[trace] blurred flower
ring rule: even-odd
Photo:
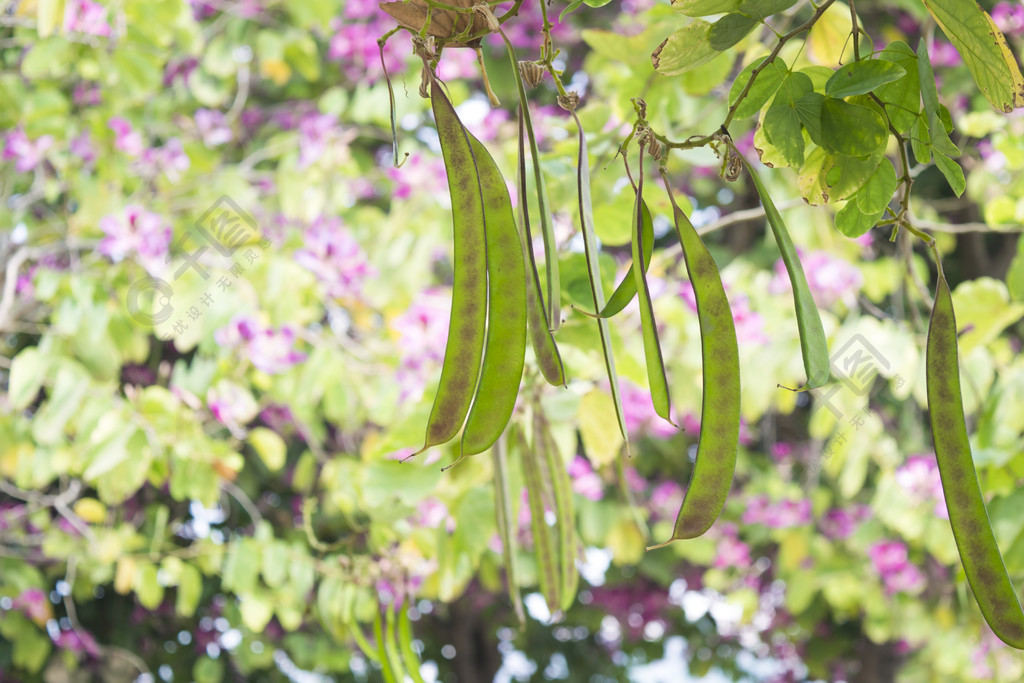
[[[478,73],[476,54],[473,50],[465,49],[449,49],[443,51],[437,67],[437,76],[443,81],[462,79],[474,79]]]
[[[100,220],[99,226],[106,236],[98,243],[97,251],[117,263],[133,254],[151,275],[158,273],[166,259],[172,238],[172,229],[160,215],[146,210],[141,206],[132,204],[125,207],[121,215],[108,215]]]
[[[43,626],[52,616],[52,610],[46,593],[40,588],[33,587],[25,589],[16,597],[12,600],[12,608],[20,611],[27,617],[39,626]]]
[[[134,157],[141,155],[145,147],[140,134],[134,130],[130,122],[121,117],[113,117],[108,120],[108,125],[115,133],[115,146],[129,156]]]
[[[746,568],[751,566],[750,547],[745,543],[739,540],[736,525],[732,524],[721,525],[722,538],[718,542],[715,560],[713,566],[717,568],[727,568],[731,567]]]
[[[226,143],[232,140],[233,134],[229,126],[226,122],[225,115],[220,111],[201,108],[194,112],[194,120],[205,145],[212,148]]]
[[[72,156],[77,157],[85,167],[93,164],[96,158],[96,153],[91,141],[90,135],[87,130],[83,130],[80,134],[71,140],[69,144],[69,150]]]
[[[933,510],[935,515],[944,519],[948,519],[948,512],[945,501],[939,472],[934,454],[928,455],[913,455],[908,457],[905,463],[896,470],[895,475],[896,481],[910,496],[915,503],[935,501]]]
[[[771,528],[786,528],[808,524],[811,520],[811,503],[807,498],[797,501],[783,500],[773,504],[766,495],[750,497],[742,517],[743,522],[749,524],[762,524]]]
[[[846,261],[823,251],[816,251],[808,255],[799,254],[813,298],[819,307],[828,308],[837,302],[842,300],[849,308],[855,303],[857,294],[863,284],[863,277],[859,269]],[[791,284],[783,261],[779,259],[775,265],[775,275],[769,286],[769,293],[776,294],[791,291]]]
[[[100,651],[95,639],[88,633],[83,630],[61,630],[57,636],[52,638],[54,644],[57,648],[71,651],[77,653],[85,652],[92,657],[100,657]]]
[[[64,10],[63,29],[65,33],[77,32],[106,37],[110,36],[111,30],[105,18],[106,10],[103,6],[91,0],[68,0]]]
[[[949,42],[942,40],[932,40],[928,46],[928,50],[929,58],[933,66],[946,67],[955,67],[962,64],[962,58],[954,46]]]
[[[166,141],[163,146],[145,149],[137,163],[137,167],[143,176],[152,178],[162,171],[167,179],[172,183],[176,183],[181,179],[181,175],[190,168],[190,159],[184,151],[181,141],[175,136]]]
[[[1019,2],[1009,2],[1002,0],[995,5],[990,13],[998,28],[1005,34],[1016,37],[1024,35],[1024,6]]]
[[[539,44],[543,23],[543,16],[539,3],[530,2],[522,4],[514,21],[510,21],[503,26],[504,33],[515,48],[537,48]],[[551,36],[554,42],[561,47],[576,42],[572,27],[567,23],[560,23],[557,12],[549,11],[548,18],[552,25]],[[489,34],[485,40],[495,47],[504,48],[504,41],[496,34]]]
[[[418,527],[430,529],[439,528],[443,525],[447,533],[451,534],[455,531],[456,525],[456,520],[451,515],[447,506],[435,497],[430,497],[421,502],[418,507],[413,523]]]
[[[766,344],[770,341],[764,331],[764,320],[761,314],[753,311],[750,306],[750,300],[746,294],[733,292],[728,297],[739,344]],[[683,280],[679,286],[679,295],[693,313],[697,313],[697,305],[695,293],[692,284],[689,280]],[[727,294],[731,289],[726,286]]]
[[[660,519],[675,519],[683,500],[684,493],[679,484],[673,481],[664,481],[656,486],[652,490],[648,504],[653,517]]]
[[[776,442],[771,445],[770,449],[770,453],[773,459],[777,462],[783,461],[791,457],[793,453],[793,445],[787,442]]]
[[[914,565],[909,562],[907,548],[903,543],[896,541],[884,541],[872,545],[868,550],[868,554],[875,568],[885,584],[887,593],[891,595],[897,592],[904,592],[915,593],[923,589],[926,581],[924,574]]]
[[[198,66],[198,60],[194,57],[186,57],[181,59],[171,58],[165,67],[164,72],[163,83],[164,87],[171,87],[179,77],[185,85],[188,85],[188,81],[191,75]]]
[[[299,142],[299,156],[297,164],[297,169],[303,169],[318,161],[327,149],[329,143],[338,133],[337,119],[334,115],[311,112],[302,117],[298,122]]]
[[[214,338],[220,346],[232,349],[239,348],[258,370],[271,374],[278,374],[307,358],[305,354],[294,349],[295,333],[288,325],[276,330],[269,327],[264,327],[250,316],[239,314],[229,324],[215,333]]]
[[[602,480],[593,470],[588,460],[577,454],[568,466],[568,471],[572,484],[572,491],[592,501],[600,501],[604,495],[604,488]]]
[[[648,482],[633,466],[626,466],[624,470],[626,482],[629,489],[638,493],[647,490]]]
[[[629,381],[620,378],[620,393],[627,432],[631,434],[649,433],[658,438],[667,438],[676,434],[680,431],[661,417],[656,413],[650,393]]]
[[[340,62],[342,71],[349,81],[371,84],[375,82],[383,75],[380,58],[380,49],[377,43],[379,37],[394,27],[394,22],[378,11],[375,2],[371,14],[367,15],[369,20],[355,20],[348,15],[349,7],[346,2],[346,16],[333,19],[330,24],[331,35],[327,55],[329,59]],[[408,41],[394,35],[383,47],[385,65],[389,73],[397,73],[402,69],[404,60],[401,55],[408,53]],[[367,10],[365,3],[357,3],[353,11],[360,13]]]
[[[408,308],[390,322],[391,329],[398,335],[397,347],[403,350],[397,375],[400,392],[399,401],[417,400],[421,396],[426,383],[440,366],[444,356],[449,325],[451,298],[450,290],[428,289],[418,293]]]
[[[374,269],[369,263],[365,253],[360,245],[343,226],[340,219],[333,217],[318,216],[304,233],[304,247],[293,254],[297,263],[312,272],[325,288],[329,296],[335,299],[356,299],[361,297],[363,281],[374,274]]]
[[[15,170],[20,173],[32,171],[45,159],[45,153],[53,146],[54,138],[50,135],[43,135],[31,142],[20,127],[8,132],[5,138],[5,144],[2,159],[7,160],[15,159]]]
[[[821,522],[821,530],[824,535],[834,540],[840,540],[849,537],[855,529],[857,524],[870,516],[870,507],[863,505],[854,505],[847,508],[833,508],[826,512]]]
[[[435,197],[448,189],[447,178],[442,160],[433,156],[428,157],[419,152],[412,152],[399,169],[389,165],[386,169],[386,174],[396,184],[391,194],[392,200],[406,200],[413,196]]]
[[[220,380],[207,391],[207,405],[216,420],[227,427],[234,434],[244,434],[244,425],[253,420],[258,413],[258,405],[248,390],[241,386],[227,380]]]

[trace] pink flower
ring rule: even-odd
[[[719,568],[727,568],[731,567],[746,568],[751,566],[750,547],[738,539],[736,526],[732,524],[722,526],[723,538],[719,541],[713,567]]]
[[[764,320],[762,315],[751,310],[749,297],[741,293],[733,293],[728,296],[736,330],[738,344],[767,344],[770,340],[764,332]],[[679,286],[679,295],[693,313],[697,313],[697,305],[696,296],[692,284],[689,280],[683,280]],[[727,286],[725,291],[730,292]]]
[[[896,481],[908,494],[914,502],[918,503],[934,501],[934,514],[944,519],[949,519],[937,463],[933,454],[926,455],[915,455],[908,457],[905,463],[895,471]]]
[[[330,29],[333,33],[329,42],[327,58],[340,62],[342,70],[349,81],[356,82],[375,83],[383,75],[377,38],[394,27],[394,21],[375,7],[367,21],[354,21],[349,18],[335,18],[330,25]],[[389,74],[398,73],[402,68],[404,59],[402,55],[410,53],[408,39],[403,36],[395,35],[384,46],[384,58]],[[360,4],[355,11],[361,11],[365,8]]]
[[[418,152],[412,152],[399,169],[390,164],[386,169],[386,174],[396,184],[391,194],[392,200],[405,200],[414,195],[420,195],[435,196],[448,190],[447,178],[443,162],[440,158],[426,156]]]
[[[444,81],[460,79],[471,79],[477,76],[478,70],[475,51],[467,49],[445,49],[442,54],[437,70],[437,76]]]
[[[799,501],[783,500],[776,503],[771,503],[767,496],[761,495],[750,499],[742,517],[742,522],[750,524],[762,524],[771,528],[786,528],[808,524],[811,519],[811,505],[809,500],[805,499]]]
[[[801,253],[800,257],[813,298],[819,307],[828,308],[837,302],[842,301],[849,307],[855,303],[857,294],[863,284],[863,276],[855,266],[824,251],[817,251],[807,255]],[[769,284],[769,292],[775,294],[791,291],[791,284],[783,262],[780,258],[775,265],[775,276]]]
[[[141,136],[138,132],[133,130],[132,124],[122,117],[113,117],[108,120],[108,125],[115,133],[115,146],[120,150],[124,152],[131,157],[136,157],[142,154],[144,146]]]
[[[87,107],[99,105],[102,100],[101,96],[102,94],[100,88],[96,83],[84,82],[79,82],[75,84],[72,93],[73,102],[76,106],[83,107]]]
[[[54,645],[60,649],[65,649],[76,653],[85,652],[93,657],[100,657],[100,651],[95,639],[88,633],[83,630],[61,630],[57,636],[52,638]]]
[[[1000,30],[1005,34],[1018,37],[1024,34],[1024,6],[1018,2],[1008,2],[1004,0],[997,3],[993,8],[991,12],[992,19]]]
[[[661,519],[674,519],[677,515],[683,500],[684,494],[683,490],[675,481],[664,481],[656,486],[652,491],[648,504],[654,517]]]
[[[51,611],[46,593],[42,590],[38,588],[29,588],[22,591],[18,596],[13,599],[12,605],[13,609],[19,610],[31,620],[37,624],[42,625],[51,617]]]
[[[219,111],[201,108],[194,113],[194,120],[205,145],[211,148],[224,144],[232,140],[233,134],[225,119],[225,115]]]
[[[301,169],[305,168],[319,160],[323,155],[329,143],[338,134],[337,119],[334,115],[311,112],[301,118],[298,124],[299,138],[299,158],[297,164],[297,168]]]
[[[649,433],[658,438],[668,438],[680,432],[656,413],[650,393],[627,380],[620,379],[620,388],[627,433]]]
[[[925,578],[923,574],[916,566],[909,562],[907,548],[903,543],[896,541],[883,541],[873,545],[868,549],[868,554],[876,570],[885,584],[887,593],[891,595],[897,592],[917,593],[924,588]]]
[[[646,479],[632,466],[628,466],[624,468],[625,478],[629,489],[638,493],[645,491],[647,489],[648,483]]]
[[[929,58],[933,66],[946,67],[955,67],[962,64],[962,59],[955,47],[950,43],[946,41],[933,40],[928,46]]]
[[[793,449],[792,444],[785,442],[779,442],[772,444],[770,449],[770,453],[776,462],[781,462],[791,457],[793,453]]]
[[[250,316],[239,314],[229,324],[215,333],[214,338],[221,347],[234,349],[239,347],[257,369],[270,374],[278,374],[305,360],[306,355],[294,349],[295,333],[288,325],[278,329],[264,327]]]
[[[513,46],[517,48],[539,48],[541,39],[541,31],[543,24],[543,17],[539,3],[528,2],[522,5],[515,21],[507,23],[503,28]],[[557,45],[563,46],[576,41],[573,30],[569,24],[559,22],[558,17],[559,12],[549,10],[548,17],[553,26],[551,30],[551,35]],[[493,46],[504,48],[504,44],[500,36],[492,34],[485,39]]]
[[[361,296],[363,282],[375,272],[360,245],[343,226],[339,218],[319,216],[305,232],[304,239],[304,247],[294,253],[295,261],[312,272],[325,287],[329,296],[336,299],[357,299]]]
[[[870,516],[870,508],[863,505],[855,505],[848,508],[831,508],[825,515],[821,523],[822,532],[825,536],[834,540],[845,539],[851,535],[859,522]]]
[[[139,262],[152,274],[158,273],[166,259],[172,236],[171,228],[160,215],[147,211],[142,207],[134,204],[126,206],[121,215],[108,215],[101,219],[99,225],[105,236],[96,247],[98,252],[117,262],[133,255],[137,257]]]
[[[106,10],[103,6],[91,0],[69,0],[65,6],[63,25],[64,31],[68,33],[84,33],[98,36],[107,37],[111,35],[111,29],[105,18]]]
[[[137,167],[144,176],[155,177],[161,170],[171,183],[176,183],[180,180],[182,175],[190,166],[190,159],[184,151],[181,141],[175,136],[166,141],[162,147],[156,148],[151,148],[144,150],[137,163]]]
[[[443,524],[448,534],[454,533],[456,526],[456,521],[450,514],[447,506],[435,497],[431,497],[421,502],[418,507],[414,522],[418,526],[424,528],[438,528]]]
[[[79,158],[84,166],[88,166],[92,165],[96,158],[96,153],[91,141],[89,132],[85,130],[69,142],[69,150],[72,156]]]
[[[233,434],[244,434],[243,426],[253,420],[258,413],[258,407],[254,399],[248,390],[232,382],[221,380],[207,391],[207,405],[211,413],[216,420],[230,429]]]
[[[451,294],[449,290],[428,289],[417,294],[407,310],[391,321],[391,329],[398,334],[397,345],[402,351],[397,377],[400,390],[399,401],[417,400],[422,393],[426,383],[439,368],[444,356],[449,325]]]
[[[593,501],[598,501],[604,498],[604,488],[602,480],[592,469],[588,460],[578,454],[568,466],[568,472],[571,479],[573,491],[580,495]]]
[[[5,137],[5,146],[2,157],[5,160],[15,159],[15,170],[20,173],[24,173],[34,170],[45,158],[46,151],[52,147],[54,140],[52,135],[44,135],[37,138],[33,141],[29,140],[21,128],[17,128],[7,133]]]

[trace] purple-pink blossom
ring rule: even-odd
[[[396,25],[393,19],[374,7],[368,18],[354,20],[348,16],[336,18],[330,24],[331,35],[327,55],[329,59],[340,63],[342,71],[349,81],[372,84],[383,76],[377,39]],[[403,55],[410,53],[408,39],[403,32],[389,38],[384,47],[384,60],[389,74],[399,73],[403,66]],[[364,5],[357,4],[356,12],[362,12]],[[350,10],[346,2],[346,14]]]
[[[629,381],[620,379],[620,391],[627,432],[636,434],[649,433],[658,438],[667,438],[677,434],[679,430],[656,413],[650,393]]]
[[[145,148],[142,138],[138,131],[134,130],[131,123],[122,117],[113,117],[108,120],[108,125],[115,134],[115,147],[130,157],[136,157],[142,154]]]
[[[846,508],[833,508],[827,511],[820,523],[822,533],[827,537],[834,540],[841,540],[849,537],[855,530],[858,524],[870,516],[870,507],[861,504],[857,504]]]
[[[336,299],[351,300],[358,299],[362,293],[363,282],[375,272],[361,246],[344,227],[340,219],[334,217],[318,216],[304,234],[304,246],[294,253],[295,261],[312,272],[325,288],[329,296]]]
[[[133,204],[125,207],[120,215],[114,214],[106,216],[100,220],[99,226],[106,236],[98,243],[97,251],[115,262],[134,256],[152,274],[158,273],[166,259],[172,238],[172,228],[161,215],[146,210],[141,206]]]
[[[600,501],[604,496],[604,488],[602,480],[592,468],[588,460],[577,454],[568,466],[568,471],[572,484],[572,488],[575,493],[594,501]]]
[[[24,173],[32,171],[45,159],[47,151],[53,146],[54,138],[50,135],[43,135],[33,140],[29,139],[21,128],[17,128],[7,133],[5,137],[5,145],[2,157],[5,160],[15,160],[15,170],[20,173]]]
[[[46,593],[40,588],[33,587],[25,589],[17,596],[12,600],[12,608],[20,611],[27,617],[35,623],[42,626],[51,617],[52,611]]]
[[[808,524],[811,520],[811,503],[807,498],[796,501],[786,499],[773,503],[766,495],[759,495],[749,499],[742,517],[743,522],[749,524],[762,524],[771,528],[788,528]]]
[[[327,149],[329,144],[339,133],[337,118],[333,115],[320,113],[315,111],[302,116],[298,123],[299,141],[299,156],[297,164],[297,169],[303,169],[316,162],[321,158]]]
[[[770,341],[764,330],[764,320],[762,315],[751,309],[749,297],[745,294],[733,292],[728,297],[736,331],[738,344],[766,344]],[[693,313],[697,312],[696,296],[692,284],[689,280],[683,280],[679,286],[679,295]],[[726,292],[731,291],[726,285]]]
[[[430,497],[421,502],[418,507],[414,522],[418,527],[430,529],[444,527],[447,533],[453,533],[456,528],[456,520],[451,515],[448,508],[445,504],[435,497]]]
[[[726,524],[721,527],[722,536],[718,543],[713,566],[717,568],[747,568],[751,566],[750,549],[749,545],[739,540],[736,525],[732,524]]]
[[[84,652],[93,657],[100,657],[100,652],[99,647],[92,635],[81,629],[76,630],[72,629],[66,629],[60,631],[56,636],[52,638],[54,645],[59,649],[63,649],[78,653]]]
[[[391,196],[393,200],[405,200],[415,195],[434,196],[447,192],[448,186],[443,161],[435,156],[427,156],[419,152],[412,152],[399,169],[390,164],[385,171],[388,176],[395,184]]]
[[[69,144],[69,150],[72,156],[77,157],[85,167],[92,165],[96,158],[96,153],[91,141],[90,133],[85,129],[77,136],[72,139]]]
[[[1001,31],[1007,35],[1017,37],[1024,35],[1024,6],[1019,2],[1009,2],[1002,0],[995,5],[991,12],[991,17]]]
[[[800,253],[800,259],[814,300],[819,307],[828,308],[841,300],[849,307],[854,304],[858,293],[863,284],[863,276],[858,268],[844,260],[823,251],[816,251],[809,254]],[[779,259],[775,265],[775,276],[769,284],[769,293],[778,294],[791,291],[791,284],[783,260]]]
[[[648,504],[653,516],[657,519],[675,519],[683,500],[684,494],[683,490],[677,482],[669,480],[660,483],[652,490]]]
[[[926,581],[924,574],[913,564],[908,559],[908,551],[906,546],[898,541],[883,541],[872,545],[868,550],[868,554],[876,570],[882,579],[889,595],[900,592],[916,593],[923,589]]]
[[[450,290],[428,289],[418,293],[407,309],[391,321],[391,328],[398,335],[397,348],[403,349],[397,375],[400,391],[399,401],[417,400],[423,392],[426,383],[440,366],[444,356],[449,325],[451,301]]]
[[[915,503],[930,502],[934,501],[933,511],[935,515],[944,519],[948,519],[948,512],[943,493],[941,481],[936,460],[933,454],[913,455],[908,457],[905,463],[896,470],[895,475],[896,481]]]
[[[63,30],[67,33],[84,33],[104,37],[110,37],[111,29],[106,19],[106,9],[101,5],[91,0],[68,0],[65,6],[63,22]]]
[[[190,166],[190,160],[184,149],[180,140],[176,136],[167,140],[163,146],[145,149],[138,160],[136,166],[140,173],[147,177],[152,178],[162,171],[167,179],[172,183],[176,183],[181,179],[182,175]]]
[[[205,145],[211,148],[230,142],[233,138],[233,134],[223,112],[203,108],[195,110],[194,119],[198,131]]]
[[[244,315],[238,315],[226,326],[215,333],[215,339],[222,347],[240,349],[258,370],[271,374],[278,374],[305,360],[306,355],[294,348],[296,339],[294,330],[286,325],[278,329],[265,327],[251,317]]]

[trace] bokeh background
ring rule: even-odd
[[[748,179],[725,183],[709,150],[671,155],[670,177],[722,269],[740,341],[744,423],[736,481],[721,519],[706,536],[647,553],[644,546],[667,538],[686,485],[700,427],[701,355],[695,304],[662,192],[649,192],[658,242],[649,277],[681,433],[655,416],[647,388],[635,303],[611,323],[633,455],[623,455],[593,321],[565,307],[558,339],[570,380],[567,389],[548,388],[528,361],[524,392],[539,392],[572,482],[581,547],[579,596],[568,613],[552,615],[539,595],[523,478],[514,467],[522,587],[528,617],[520,629],[504,583],[489,456],[476,456],[442,473],[457,453],[447,446],[398,462],[420,446],[443,356],[451,294],[451,217],[444,167],[408,37],[397,33],[382,51],[395,92],[401,168],[392,165],[388,97],[377,42],[395,23],[371,1],[26,0],[0,2],[0,257],[4,271],[0,304],[0,677],[0,681],[380,681],[372,622],[380,610],[408,615],[412,635],[400,634],[428,681],[1021,680],[1024,660],[990,633],[963,578],[948,522],[924,410],[923,342],[930,288],[929,261],[883,228],[851,241],[834,229],[834,208],[806,205],[793,169],[761,170],[795,237],[832,349],[837,381],[809,395],[777,389],[801,383],[802,371],[790,286]],[[913,211],[940,242],[959,320],[966,409],[981,483],[1011,578],[1024,578],[1024,359],[1024,262],[1016,250],[1024,209],[1024,117],[992,111],[920,2],[865,2],[856,5],[874,50],[894,40],[927,41],[967,178],[967,192],[958,199],[935,167],[916,167]],[[645,97],[652,126],[676,139],[709,131],[723,119],[733,75],[772,47],[771,36],[755,33],[724,55],[681,77],[658,77],[650,64],[651,49],[687,20],[662,1],[625,0],[582,7],[555,22],[565,4],[549,6],[567,86],[583,96],[579,112],[590,145],[595,217],[607,287],[628,267],[631,193],[614,153],[633,121],[630,97]],[[589,308],[590,297],[575,210],[575,131],[546,79],[531,95],[556,224],[565,303]],[[446,50],[438,68],[464,121],[512,179],[516,160],[515,90],[502,43],[487,39],[482,52],[500,107],[487,103],[473,50]],[[850,8],[837,2],[807,41],[792,41],[781,54],[789,64],[834,66],[842,60]],[[540,54],[541,5],[527,0],[507,32],[524,60]],[[1024,34],[1024,6],[984,2],[1018,54]],[[753,118],[730,130],[747,157],[755,160]],[[800,2],[778,20],[782,29],[808,7]]]

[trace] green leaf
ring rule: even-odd
[[[724,51],[737,44],[745,37],[761,22],[756,18],[738,13],[731,13],[721,18],[712,25],[709,35],[710,44],[713,49],[719,51]]]
[[[136,570],[133,585],[139,603],[146,609],[153,610],[157,608],[163,600],[164,588],[158,581],[156,565],[150,562],[140,562]]]
[[[793,6],[797,0],[743,0],[739,6],[738,11],[751,16],[760,21],[785,10]]]
[[[284,466],[286,459],[286,446],[283,440],[276,432],[264,427],[255,427],[248,433],[248,442],[267,468],[271,473],[279,471]]]
[[[952,295],[957,321],[957,326],[961,333],[958,340],[960,351],[965,357],[974,349],[988,344],[995,340],[1004,329],[1020,320],[1024,313],[1024,304],[1011,302],[1009,290],[1003,282],[989,277],[982,277],[963,282],[957,286]]]
[[[250,631],[257,634],[263,632],[273,615],[273,605],[263,594],[248,594],[239,596],[238,606],[242,622]]]
[[[780,85],[776,97],[776,103],[783,102],[788,105],[792,106],[803,97],[807,94],[813,91],[813,83],[808,75],[798,72],[789,72]]]
[[[961,55],[979,88],[992,105],[1005,112],[1024,106],[1024,81],[1016,60],[1005,39],[993,20],[976,2],[960,0],[922,0],[937,23]]]
[[[870,155],[885,147],[888,137],[888,131],[885,122],[878,113],[867,107],[849,103],[837,98],[826,97],[822,104],[821,113],[822,137],[825,147],[831,151],[850,156],[861,157]]]
[[[53,388],[48,399],[35,415],[32,424],[32,433],[38,445],[54,445],[63,441],[65,424],[76,414],[90,387],[88,374],[76,363],[67,360],[58,370]]]
[[[596,468],[613,463],[624,441],[617,425],[616,408],[610,397],[603,391],[595,389],[584,395],[580,401],[577,420],[584,451]]]
[[[1013,259],[1009,268],[1006,278],[1006,283],[1013,300],[1017,302],[1024,302],[1024,240],[1018,240],[1016,254]]]
[[[595,8],[602,7],[609,3],[612,0],[574,0],[559,14],[559,22],[563,22],[566,16],[577,9],[582,5],[585,4],[590,7]]]
[[[874,92],[883,103],[890,122],[900,133],[906,133],[913,125],[921,108],[920,82],[916,53],[903,41],[894,41],[879,53],[878,58],[897,64],[905,70],[904,76],[893,82],[887,83],[877,88]]]
[[[700,17],[731,12],[739,8],[742,0],[673,0],[672,5],[675,10],[687,16],[694,17]]]
[[[697,20],[692,24],[677,31],[658,46],[651,55],[652,63],[655,69],[663,75],[675,75],[684,73],[710,61],[720,53],[711,46],[710,39],[711,24],[702,20]]]
[[[955,160],[944,154],[936,150],[934,157],[934,161],[946,179],[956,196],[959,197],[963,194],[966,188],[966,181],[963,169]]]
[[[874,59],[851,62],[837,70],[826,84],[825,93],[829,96],[839,98],[868,93],[882,85],[898,80],[906,74],[904,68],[892,62]]]
[[[12,408],[20,410],[28,406],[37,396],[45,377],[48,364],[46,356],[35,346],[30,346],[21,351],[14,359],[11,364],[8,387],[8,400]]]
[[[884,210],[869,214],[865,214],[858,206],[856,201],[851,200],[835,214],[835,223],[837,230],[846,236],[852,238],[860,237],[874,227],[883,214]]]
[[[898,180],[895,168],[890,160],[885,157],[856,195],[856,204],[863,214],[871,215],[883,211],[890,201],[898,185]]]
[[[803,164],[804,158],[804,149],[805,145],[802,133],[800,120],[795,109],[785,104],[776,103],[771,106],[765,114],[763,123],[766,135],[770,141],[783,155],[787,162],[794,166]],[[776,97],[776,102],[780,98]]]
[[[608,300],[604,308],[600,313],[600,317],[609,318],[622,311],[632,300],[637,293],[636,282],[632,263],[625,275]],[[643,218],[642,231],[642,238],[644,247],[643,260],[643,271],[646,273],[649,266],[654,244],[653,222],[648,206],[642,201]]]
[[[811,140],[820,146],[822,142],[821,115],[821,107],[825,97],[819,92],[809,92],[793,103],[793,108],[796,113],[801,124],[806,128]]]
[[[406,505],[413,506],[417,504],[433,492],[441,476],[440,469],[424,467],[414,462],[404,463],[392,460],[381,460],[369,464],[364,471],[365,478],[362,490],[363,501],[369,508],[379,508],[392,505],[395,499]]]
[[[789,72],[777,60],[773,60],[758,73],[746,95],[736,109],[735,118],[739,119],[746,118],[755,114],[766,104],[776,92]],[[767,57],[748,64],[735,79],[730,90],[729,101],[730,106],[734,105],[745,87],[750,80],[754,70],[764,63]]]
[[[191,617],[195,612],[202,596],[202,577],[195,565],[188,563],[182,563],[177,585],[175,607],[177,614],[184,617]]]

